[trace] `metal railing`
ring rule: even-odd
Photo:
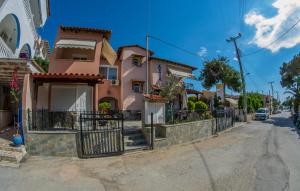
[[[197,110],[193,111],[187,110],[183,110],[167,109],[166,112],[166,124],[174,124],[188,122],[197,121],[202,120],[209,119],[213,118],[212,113],[210,110]]]
[[[34,36],[34,39],[35,41],[38,40],[38,35],[36,31],[35,25],[34,24],[33,15],[31,9],[29,0],[23,0],[24,7],[26,15],[29,20],[30,27],[32,32]]]
[[[12,51],[3,40],[0,36],[0,57],[3,58],[12,58],[14,55]]]
[[[69,130],[80,130],[80,114],[84,115],[103,115],[103,112],[99,111],[93,112],[95,111],[52,111],[41,109],[42,110],[31,111],[27,110],[28,129],[34,131],[46,131]],[[141,121],[141,112],[136,110],[127,110],[123,111],[119,110],[110,110],[105,112],[105,114],[111,116],[119,116],[121,113],[124,117],[122,118],[126,121]]]

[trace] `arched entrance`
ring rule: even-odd
[[[26,59],[30,59],[31,57],[31,50],[29,44],[24,44],[20,51],[19,56],[19,58]]]
[[[98,103],[99,103],[99,104],[103,102],[107,102],[111,104],[111,106],[110,110],[118,110],[118,100],[112,97],[103,97],[105,98],[101,98]]]
[[[13,53],[19,47],[20,37],[20,25],[17,17],[13,14],[7,14],[0,23],[0,37],[11,50]]]

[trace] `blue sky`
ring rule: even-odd
[[[235,60],[234,46],[224,40],[229,37],[241,32],[243,37],[237,41],[243,54],[244,55],[265,46],[274,40],[283,32],[295,23],[300,17],[300,3],[295,0],[214,0],[206,1],[184,0],[172,0],[167,1],[155,0],[132,0],[128,1],[112,0],[66,0],[62,1],[50,0],[51,14],[44,27],[39,30],[42,37],[49,40],[52,48],[57,30],[60,25],[102,28],[112,30],[111,44],[116,50],[120,45],[137,44],[145,46],[145,36],[148,31],[150,35],[155,36],[200,55],[197,57],[168,46],[155,40],[150,39],[150,49],[154,51],[156,56],[177,61],[201,68],[203,64],[203,60],[210,59],[220,54],[228,57],[232,66],[238,69],[238,64]],[[248,91],[268,92],[270,88],[269,81],[274,81],[274,90],[280,92],[281,98],[285,97],[284,92],[280,85],[279,68],[284,61],[288,61],[299,51],[300,35],[300,29],[298,25],[295,29],[277,42],[257,54],[241,58],[247,73],[251,73],[246,78]],[[203,89],[199,81],[193,81],[194,85],[199,90]],[[199,71],[194,72],[197,76]]]

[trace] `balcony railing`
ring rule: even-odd
[[[184,83],[184,87],[185,89],[189,89],[194,90],[194,85],[191,83]]]
[[[7,45],[2,39],[0,36],[0,57],[3,58],[13,58],[14,56],[13,52],[11,50]]]
[[[33,20],[33,15],[31,9],[29,0],[23,0],[25,11],[25,12],[30,24],[30,27],[34,36],[34,39],[35,41],[38,40],[38,34],[37,34],[35,26]]]

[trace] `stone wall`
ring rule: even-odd
[[[77,149],[78,145],[76,137],[78,134],[77,132],[67,131],[42,131],[38,132],[27,132],[26,137],[25,143],[26,149],[28,153],[34,155],[55,156],[59,156],[78,157]]]
[[[154,144],[154,148],[158,148],[172,145],[185,143],[206,138],[211,137],[215,131],[216,125],[215,119],[210,119],[208,120],[204,120],[192,122],[176,124],[172,125],[161,125],[156,127],[155,130],[156,138]]]

